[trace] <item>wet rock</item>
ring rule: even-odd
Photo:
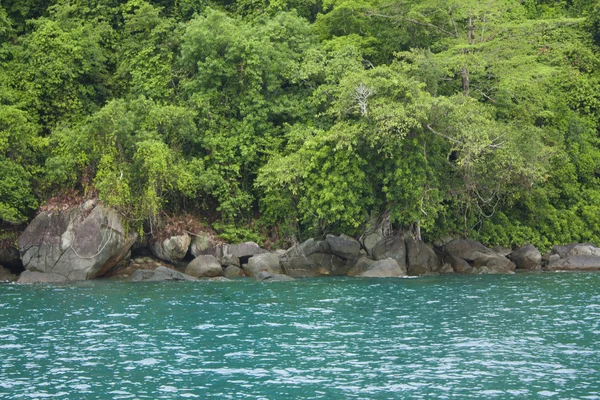
[[[380,240],[375,246],[372,251],[373,260],[383,260],[387,258],[391,258],[395,259],[402,270],[406,272],[407,271],[406,260],[407,255],[405,242],[402,237],[393,236],[389,236]]]
[[[369,277],[384,278],[399,277],[406,276],[406,274],[399,265],[397,261],[391,258],[385,259],[374,262],[368,270],[359,275],[361,277]]]
[[[366,257],[363,257],[358,260],[357,261],[355,265],[351,268],[347,275],[350,276],[359,276],[363,273],[369,270],[376,261],[373,260]]]
[[[227,278],[235,278],[244,277],[246,276],[244,272],[240,267],[232,265],[231,265],[224,269],[224,276]]]
[[[220,276],[223,276],[224,273],[221,265],[214,256],[208,255],[200,255],[190,262],[186,268],[184,272],[188,275],[199,278],[208,278]]]
[[[333,235],[326,235],[326,242],[329,244],[330,252],[335,255],[342,258],[347,259],[356,259],[360,258],[360,253],[361,247],[359,242],[353,238],[346,235],[337,236]]]
[[[247,267],[244,268],[244,272],[249,276],[256,276],[259,272],[264,271],[274,274],[280,274],[283,272],[282,268],[280,264],[280,260],[279,256],[273,253],[265,253],[252,256],[248,261]]]
[[[532,244],[528,244],[511,253],[508,257],[511,261],[513,261],[518,269],[533,270],[541,268],[542,256],[540,252]]]
[[[18,283],[29,284],[58,283],[62,283],[67,282],[67,278],[61,274],[32,271],[26,270],[19,276]]]
[[[137,270],[131,277],[131,282],[150,282],[173,281],[194,281],[198,280],[194,277],[166,267],[161,266],[153,270]]]
[[[103,275],[126,257],[137,236],[134,232],[127,233],[121,223],[119,216],[114,210],[102,206],[91,200],[79,206],[60,212],[43,212],[37,215],[18,240],[19,251],[25,268],[29,271],[51,273],[63,276],[66,280],[73,281],[91,279]]]
[[[292,281],[295,280],[291,277],[283,274],[277,274],[271,273],[267,271],[260,271],[254,276],[257,281],[264,282],[288,281]]]
[[[407,273],[412,276],[430,274],[438,271],[441,266],[440,260],[433,250],[422,241],[411,238],[407,238],[406,241],[408,266],[407,267]]]

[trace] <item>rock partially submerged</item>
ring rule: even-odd
[[[546,269],[550,271],[600,271],[600,256],[594,256],[578,255],[558,260],[549,264]]]
[[[115,211],[90,200],[81,205],[62,212],[42,212],[35,217],[18,240],[19,250],[25,269],[32,272],[50,273],[62,276],[69,281],[75,281],[95,278],[101,276],[125,258],[137,237],[135,233],[126,231],[121,223],[119,216]]]
[[[405,273],[407,272],[406,259],[407,255],[405,242],[403,238],[398,236],[389,236],[382,239],[376,244],[372,250],[372,258],[375,260],[383,260],[389,258],[395,259],[400,267]]]
[[[67,278],[62,275],[54,273],[47,273],[34,271],[30,271],[26,270],[20,276],[17,282],[25,284],[33,284],[56,283],[62,283],[67,282]]]
[[[264,282],[288,281],[292,281],[295,280],[291,277],[287,275],[283,274],[275,274],[265,271],[260,271],[259,273],[254,276],[257,281]]]
[[[248,263],[243,265],[242,267],[247,276],[257,276],[261,271],[265,271],[274,274],[279,274],[284,273],[280,264],[280,259],[278,255],[273,253],[265,253],[263,254],[259,254],[249,258]]]
[[[515,264],[505,257],[477,242],[469,239],[454,239],[445,244],[443,251],[445,261],[451,264],[455,272],[466,274],[512,274],[515,270]]]
[[[518,269],[533,270],[540,269],[542,261],[542,256],[540,252],[532,244],[528,244],[511,253],[508,256],[509,259],[513,261]]]
[[[406,272],[403,271],[396,260],[391,258],[388,258],[383,260],[375,261],[366,271],[359,275],[361,277],[390,278],[406,276]]]
[[[433,250],[422,241],[412,238],[408,238],[405,240],[407,249],[407,258],[408,262],[407,271],[408,275],[416,276],[440,272],[441,263],[438,257]]]
[[[138,270],[133,274],[131,278],[131,282],[151,282],[174,281],[194,281],[198,280],[194,277],[166,267],[161,266],[153,270]]]
[[[12,273],[9,269],[5,268],[1,265],[0,266],[0,282],[13,282],[17,280],[18,278],[16,275],[12,274]]]
[[[190,262],[185,270],[185,273],[191,276],[202,278],[212,278],[225,275],[221,266],[221,265],[214,256],[208,255],[200,255]]]

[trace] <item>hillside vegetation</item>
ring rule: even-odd
[[[27,223],[41,206],[96,196],[121,212],[131,229],[147,233],[160,231],[170,218],[189,214],[230,241],[251,239],[268,244],[336,232],[357,235],[374,226],[419,231],[428,241],[448,235],[467,236],[491,245],[516,245],[529,242],[541,248],[560,243],[600,241],[600,2],[579,0],[238,0],[129,0],[5,0],[0,7],[0,229],[5,237]]]

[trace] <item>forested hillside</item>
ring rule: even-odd
[[[600,241],[600,2],[591,0],[270,0],[129,0],[1,0],[0,17],[0,239],[9,239],[43,207],[49,208],[87,197],[96,197],[117,208],[137,232],[160,232],[169,221],[195,219],[231,241],[249,239],[271,243],[331,233],[359,234],[375,224],[420,231],[428,241],[448,235],[467,236],[489,244],[510,246],[530,242],[542,248],[558,243]]]

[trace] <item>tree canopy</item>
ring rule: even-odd
[[[120,211],[132,229],[152,234],[168,216],[189,212],[230,240],[254,239],[283,242],[300,237],[342,232],[355,235],[384,224],[395,229],[419,229],[429,241],[452,234],[471,237],[492,245],[512,246],[528,242],[544,248],[552,244],[600,240],[600,2],[525,0],[405,0],[291,0],[147,0],[49,0],[40,2],[7,0],[0,7],[0,230],[27,222],[41,205],[66,192],[97,197]]]

